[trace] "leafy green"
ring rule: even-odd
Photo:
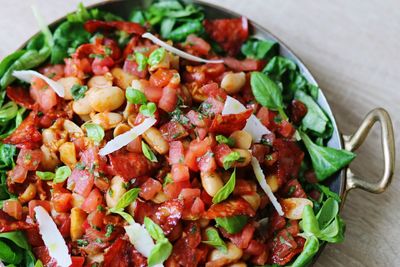
[[[138,90],[131,87],[128,87],[126,90],[126,97],[128,102],[134,104],[143,104],[147,103],[147,99],[144,93]]]
[[[208,227],[205,232],[207,239],[206,241],[201,241],[204,243],[213,246],[218,249],[225,253],[227,252],[227,246],[226,244],[219,235],[218,231],[214,228],[212,227]]]
[[[261,105],[268,108],[273,110],[277,110],[282,118],[286,120],[287,117],[284,111],[284,106],[282,98],[282,93],[277,84],[266,75],[260,72],[251,72],[251,88],[255,98]]]
[[[234,151],[224,157],[223,160],[223,166],[225,170],[231,168],[236,161],[240,161],[242,159],[240,153],[236,151]]]
[[[85,123],[84,126],[87,132],[87,136],[95,142],[98,143],[100,143],[103,139],[105,135],[104,129],[99,125],[95,123]]]
[[[10,232],[0,233],[0,260],[8,264],[16,264],[22,266],[33,267],[35,263],[35,258],[27,241],[25,236],[22,232],[18,231]]]
[[[161,227],[152,221],[149,217],[145,217],[144,220],[144,224],[146,228],[146,229],[152,238],[157,241],[162,239],[165,238],[164,232],[163,231]]]
[[[146,104],[142,104],[139,109],[139,112],[143,114],[144,116],[149,117],[153,117],[155,112],[156,112],[157,108],[156,104],[152,102],[150,102]]]
[[[320,229],[326,228],[334,219],[337,214],[338,214],[339,210],[339,205],[337,201],[332,198],[328,198],[324,203],[323,205],[316,216],[316,218],[318,221]]]
[[[162,238],[164,239],[159,240],[151,251],[149,256],[148,259],[148,266],[150,267],[156,265],[165,261],[169,257],[172,252],[173,247],[171,243],[169,242],[167,238]]]
[[[60,167],[56,170],[55,175],[53,182],[56,183],[60,183],[65,181],[71,174],[72,173],[70,168],[67,166],[64,166]]]
[[[146,158],[152,162],[158,162],[157,158],[154,153],[146,143],[142,141],[142,145],[141,143],[143,153]]]
[[[261,40],[253,38],[251,38],[244,43],[241,48],[241,51],[246,57],[256,59],[265,59],[267,60],[274,56],[278,54],[279,50],[279,47],[277,43],[272,41],[266,40]]]
[[[136,62],[138,65],[138,71],[142,71],[146,69],[147,65],[147,58],[143,53],[137,52],[135,54],[135,58]]]
[[[78,100],[86,96],[85,95],[85,94],[88,90],[88,86],[84,85],[76,84],[72,86],[71,90],[71,94],[74,100]]]
[[[147,61],[150,66],[153,66],[158,64],[164,59],[166,55],[166,51],[165,48],[161,47],[152,52],[149,56],[148,61]]]
[[[14,157],[16,153],[16,147],[13,145],[6,144],[0,143],[0,201],[2,200],[9,199],[11,196],[7,188],[6,177],[7,177],[6,172],[14,167],[15,163],[14,162]]]
[[[216,137],[216,141],[220,144],[226,144],[231,147],[233,147],[235,144],[234,139],[227,137],[226,137],[222,135],[217,135]]]
[[[230,178],[226,184],[221,188],[218,191],[214,196],[212,200],[213,203],[215,204],[223,201],[229,197],[229,196],[233,191],[235,187],[236,181],[236,168],[235,168],[230,177]]]
[[[36,171],[36,176],[38,176],[41,180],[48,181],[53,180],[55,176],[56,175],[52,172],[48,172]]]
[[[315,256],[319,249],[319,243],[318,239],[314,236],[309,236],[311,237],[307,237],[307,238],[302,251],[297,257],[294,262],[289,266],[292,267],[303,267],[308,266],[308,265],[312,260],[314,256]]]
[[[10,264],[19,264],[22,260],[22,254],[20,250],[10,244],[8,244],[0,240],[0,260]]]
[[[174,41],[178,41],[185,40],[188,35],[193,34],[199,33],[203,30],[203,26],[201,22],[199,21],[189,21],[176,28],[169,33],[166,38],[170,39]]]
[[[308,135],[301,131],[298,131],[308,151],[311,158],[312,165],[314,169],[318,181],[322,181],[349,164],[355,157],[355,154],[346,150],[340,150],[329,147],[319,146],[312,142]]]
[[[135,201],[139,194],[140,190],[140,188],[133,188],[123,194],[122,196],[118,201],[115,207],[112,208],[113,211],[122,210],[132,203],[134,201]]]
[[[215,220],[217,224],[217,226],[224,228],[229,234],[234,234],[240,232],[246,224],[248,219],[248,217],[244,215],[236,215],[238,216],[216,218]]]

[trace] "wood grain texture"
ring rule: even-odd
[[[367,112],[376,107],[383,107],[389,111],[392,117],[396,133],[400,131],[400,87],[398,80],[400,73],[400,2],[396,0],[351,0],[314,1],[310,0],[284,1],[276,0],[249,0],[245,1],[229,0],[215,0],[210,2],[229,8],[248,17],[262,25],[287,44],[305,63],[314,75],[327,97],[330,103],[342,132],[348,134],[354,132]],[[373,195],[357,190],[350,193],[342,214],[347,224],[346,241],[341,244],[328,246],[315,266],[400,266],[400,211],[399,204],[400,188],[399,172],[397,169],[392,186],[382,195]],[[29,36],[38,30],[29,6],[32,2],[24,0],[0,0],[1,5],[0,14],[0,41],[0,58],[14,50]],[[359,156],[352,166],[355,172],[373,180],[379,178],[382,162],[379,131],[377,126],[366,142],[359,151]],[[75,8],[78,0],[38,0],[34,2],[48,23]],[[83,3],[88,4],[99,1],[88,0]],[[399,138],[396,146],[400,147]]]

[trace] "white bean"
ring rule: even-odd
[[[124,71],[123,69],[116,67],[111,70],[111,72],[114,78],[114,81],[116,85],[124,90],[126,90],[126,88],[130,86],[131,82],[136,78],[135,76]]]
[[[88,90],[85,96],[82,98],[73,101],[72,108],[74,112],[75,113],[79,115],[86,115],[90,114],[93,110],[93,109],[90,104],[88,95],[89,95],[92,90]]]
[[[107,87],[111,87],[112,85],[113,77],[111,73],[107,73],[103,76],[95,76],[91,77],[87,84],[89,88],[94,88]]]
[[[79,79],[75,77],[62,77],[64,78],[60,78],[57,82],[63,85],[65,94],[64,99],[68,100],[72,100],[73,98],[71,92],[71,88],[75,85],[82,85],[82,81]]]
[[[106,195],[106,202],[108,207],[111,208],[115,207],[118,201],[125,192],[127,191],[125,186],[125,182],[122,177],[118,176],[114,176],[111,181],[110,187],[107,192]]]
[[[257,192],[254,192],[251,194],[242,195],[243,200],[244,198],[252,207],[256,212],[259,207],[261,202],[261,198]]]
[[[112,86],[113,87],[93,88],[92,87],[92,91],[88,95],[90,105],[95,111],[99,112],[112,111],[119,108],[124,102],[125,98],[124,91],[118,87]]]
[[[313,207],[313,204],[311,200],[304,198],[289,198],[285,199],[282,199],[280,202],[282,206],[282,208],[284,212],[284,217],[285,217],[292,220],[298,220],[302,218],[302,214],[304,209],[306,205]]]
[[[237,130],[239,131],[235,131],[229,136],[234,140],[235,144],[235,147],[248,150],[250,147],[252,143],[252,136],[247,132],[243,130]]]
[[[207,194],[213,197],[219,190],[221,188],[225,185],[224,184],[219,174],[215,172],[211,173],[203,173],[203,172],[200,174],[201,178],[202,185]]]
[[[117,126],[122,120],[124,118],[119,113],[109,112],[101,112],[103,113],[98,113],[93,116],[92,115],[92,119],[93,123],[95,123],[101,126],[104,130],[108,130],[113,128]]]
[[[46,145],[42,145],[40,148],[42,152],[43,156],[40,164],[42,169],[46,171],[54,171],[57,166],[61,163],[56,154],[56,153],[51,151]]]
[[[236,148],[232,149],[234,152],[238,152],[240,155],[240,161],[236,161],[235,166],[238,167],[244,167],[248,165],[251,161],[251,157],[252,157],[251,153],[247,150],[245,149],[241,149]]]
[[[75,136],[78,135],[82,136],[83,134],[83,130],[77,125],[73,122],[69,120],[65,119],[67,120],[64,120],[63,127],[69,134],[74,134]]]
[[[217,261],[223,263],[223,265],[231,263],[233,263],[238,260],[242,257],[243,253],[242,249],[241,249],[229,241],[227,244],[227,252],[225,253],[218,249],[215,249],[210,253],[209,258],[210,261]]]
[[[161,133],[157,128],[153,127],[150,127],[142,136],[152,149],[153,149],[158,153],[162,155],[167,153],[169,150],[169,146],[168,142],[164,139]]]
[[[115,128],[113,132],[113,137],[115,137],[128,131],[132,128],[131,127],[125,123],[119,123]]]
[[[221,82],[221,88],[222,88],[229,94],[234,94],[238,93],[245,84],[246,82],[246,77],[244,72],[235,73],[231,73],[231,72],[226,74],[223,78]]]

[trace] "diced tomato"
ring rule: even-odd
[[[180,193],[183,188],[190,188],[191,186],[189,180],[185,180],[187,181],[168,183],[170,184],[165,185],[163,189],[164,192],[168,198],[169,199],[174,199],[178,197]]]
[[[179,122],[173,121],[169,121],[160,127],[160,130],[162,134],[163,138],[169,142],[183,138],[189,135],[189,134],[183,126]]]
[[[286,221],[284,217],[280,216],[277,212],[273,212],[271,219],[269,223],[269,230],[268,232],[270,236],[276,231],[277,231],[284,228],[286,224]]]
[[[110,56],[111,56],[112,59],[117,61],[118,60],[119,60],[122,54],[121,49],[120,49],[118,44],[114,39],[108,38],[104,38],[103,40],[103,44],[106,48],[111,50],[111,53],[105,53]]]
[[[179,182],[189,180],[190,176],[189,172],[189,168],[186,165],[180,163],[172,165],[171,169],[171,173],[172,177],[175,182]]]
[[[141,197],[146,200],[151,200],[156,194],[162,190],[162,186],[160,182],[154,179],[150,178],[140,186],[141,190],[140,191],[140,197]]]
[[[201,87],[200,90],[204,92],[208,97],[212,97],[217,99],[218,100],[225,100],[227,96],[226,92],[222,89],[219,87],[218,83],[214,82],[213,82],[206,84]]]
[[[205,154],[209,150],[211,143],[211,142],[210,138],[206,138],[203,140],[192,140],[189,146],[189,151],[193,152],[196,157],[199,157]]]
[[[85,257],[81,256],[71,256],[72,265],[71,263],[70,267],[83,267],[85,261]]]
[[[103,211],[100,211],[96,209],[92,211],[91,211],[88,216],[87,219],[88,222],[91,227],[99,230],[100,228],[101,230],[104,225],[103,220],[104,220],[105,214]]]
[[[134,22],[124,21],[109,21],[93,20],[89,20],[85,22],[84,26],[86,31],[93,33],[100,30],[110,31],[115,30],[123,31],[129,34],[134,34],[141,35],[145,33],[145,29],[139,24]]]
[[[267,146],[262,144],[254,144],[252,147],[252,155],[261,163],[263,163],[265,159],[266,154],[269,153],[270,149],[271,148]]]
[[[212,40],[216,41],[229,55],[233,56],[238,53],[243,42],[247,40],[249,34],[249,30],[247,18],[243,17],[241,18],[223,19],[207,20],[207,19],[203,22],[206,32],[208,33]]]
[[[55,221],[61,234],[64,238],[66,238],[70,237],[70,228],[71,222],[70,217],[68,213],[61,213],[56,216]]]
[[[182,218],[182,214],[184,209],[184,206],[181,200],[175,199],[173,200],[169,200],[158,205],[153,213],[149,217],[163,229],[165,236],[172,232],[174,228],[178,225],[181,218]]]
[[[284,120],[280,123],[279,128],[279,132],[283,137],[287,138],[291,138],[295,132],[296,130],[293,125],[289,122],[285,120]]]
[[[190,34],[186,39],[184,46],[185,49],[188,53],[193,54],[199,56],[207,56],[211,48],[210,44],[209,44],[203,39],[193,34]]]
[[[67,181],[67,188],[80,195],[84,197],[87,197],[91,191],[94,184],[94,176],[87,170],[81,170],[77,168],[75,168],[72,172],[70,176]]]
[[[267,166],[272,166],[277,162],[278,158],[278,154],[277,152],[273,152],[273,153],[266,155],[265,160],[266,161],[264,161]]]
[[[58,212],[69,212],[72,207],[72,194],[70,193],[53,193],[52,199],[51,199],[53,206],[54,209]]]
[[[142,267],[147,265],[147,261],[145,257],[144,257],[134,249],[133,245],[128,241],[120,237],[114,242],[112,244],[107,250],[104,254],[104,258],[103,265],[105,267],[109,267],[116,266],[121,267],[138,266]]]
[[[181,237],[174,245],[173,251],[170,257],[174,259],[175,262],[179,263],[179,266],[197,266],[202,257],[202,251],[198,248],[201,242],[201,232],[199,224],[195,222],[190,222],[185,228],[183,233]]]
[[[96,57],[93,61],[91,67],[92,65],[92,70],[95,75],[103,75],[110,71],[110,68],[114,66],[115,62],[114,61],[110,56],[107,56],[103,58]]]
[[[173,88],[166,86],[168,87],[164,87],[163,90],[161,98],[157,106],[167,112],[171,112],[174,111],[178,100],[177,94],[177,90]]]
[[[8,86],[6,90],[7,95],[11,100],[15,102],[19,105],[24,107],[28,109],[33,109],[35,103],[34,99],[30,96],[29,90],[28,90],[21,86]]]
[[[148,101],[158,103],[162,96],[163,92],[162,88],[160,87],[155,86],[149,83],[148,81],[144,80],[140,80],[144,87],[144,93]]]
[[[130,180],[130,179],[142,176],[150,175],[154,165],[142,154],[120,151],[110,154],[109,157],[110,161],[112,170],[116,175],[120,175],[122,177],[126,180]]]
[[[173,141],[169,143],[169,156],[168,161],[170,165],[181,163],[184,161],[184,149],[183,145],[181,141]]]
[[[22,218],[22,206],[20,202],[16,199],[8,199],[10,200],[5,200],[3,203],[3,211],[9,215],[17,220],[21,220]]]
[[[141,136],[138,136],[128,144],[126,148],[129,152],[138,153],[142,153],[142,140]]]
[[[91,65],[88,59],[86,58],[81,59],[75,58],[66,58],[68,59],[64,59],[65,63],[65,67],[64,71],[66,77],[76,77],[80,79],[84,79],[85,78],[87,74],[91,72]]]
[[[162,88],[168,85],[170,81],[177,72],[175,71],[177,70],[172,70],[159,68],[158,70],[151,75],[149,81],[151,85],[157,87]]]
[[[235,195],[239,196],[249,194],[256,193],[257,189],[257,186],[253,181],[245,179],[237,178],[236,181],[235,187],[233,193]]]
[[[273,145],[274,149],[278,152],[278,177],[281,184],[282,184],[288,179],[292,177],[297,177],[300,169],[301,163],[304,157],[304,153],[296,143],[297,142],[281,139],[276,139]]]
[[[300,123],[303,118],[307,113],[307,108],[304,103],[296,99],[292,101],[290,107],[290,118],[292,122],[296,124]]]
[[[64,65],[60,64],[56,64],[54,65],[47,65],[43,67],[40,68],[39,71],[41,73],[49,78],[50,78],[56,81],[63,77],[64,77]]]
[[[123,66],[123,70],[126,72],[139,78],[142,79],[146,78],[147,74],[147,68],[143,69],[144,70],[139,70],[138,67],[139,66],[136,60],[132,60],[126,59]]]
[[[226,57],[228,58],[224,58],[224,62],[228,67],[234,71],[238,72],[243,71],[261,71],[264,67],[265,65],[265,61],[252,59],[247,58],[243,60],[239,60],[235,58],[231,57]]]
[[[249,245],[250,241],[253,239],[253,235],[255,230],[255,228],[251,223],[247,223],[244,227],[239,233],[234,234],[230,234],[223,231],[224,236],[232,241],[233,244],[242,249],[246,249]]]
[[[191,213],[195,216],[200,216],[204,213],[205,209],[205,205],[203,201],[202,201],[200,197],[196,197],[191,208]]]
[[[204,212],[204,204],[199,197],[200,197],[200,189],[184,188],[186,189],[182,189],[181,193],[179,195],[179,199],[183,200],[184,207],[183,214],[183,219],[193,219],[197,217],[200,213]],[[194,202],[198,199],[201,201],[197,201],[195,208],[194,206],[193,208]],[[194,211],[196,212],[192,212],[192,210]]]
[[[213,149],[216,161],[216,164],[217,162],[218,166],[223,167],[223,162],[224,158],[232,152],[232,151],[228,145],[224,144],[219,144]]]
[[[58,99],[57,101],[57,96],[53,89],[43,80],[39,78],[34,77],[32,80],[30,90],[30,94],[31,96],[39,105],[43,111],[48,111],[52,108],[57,105]]]
[[[282,189],[282,197],[291,198],[289,197],[302,198],[307,198],[307,196],[301,185],[297,179],[292,179],[286,183]]]
[[[221,100],[217,99],[214,97],[208,97],[203,103],[201,107],[201,108],[203,112],[204,113],[212,116],[215,115],[221,114],[222,110],[223,110],[224,104]]]
[[[29,200],[28,207],[29,211],[29,215],[31,218],[35,218],[35,213],[34,208],[37,206],[41,206],[50,213],[51,211],[51,206],[49,201],[43,200],[31,200],[30,202]]]
[[[260,255],[266,250],[266,246],[260,242],[256,240],[251,240],[248,245],[245,251],[247,254],[254,255]]]
[[[12,170],[8,172],[8,177],[11,179],[12,183],[22,183],[26,180],[27,176],[27,172],[28,172],[25,168],[19,165],[16,165]]]
[[[219,114],[214,118],[210,128],[210,132],[220,133],[223,134],[228,135],[235,131],[243,129],[245,127],[247,119],[252,115],[252,110],[250,109],[238,114],[220,115]]]
[[[264,107],[261,107],[258,111],[256,115],[259,120],[260,120],[263,125],[268,127],[270,123],[270,117],[268,108]]]
[[[294,238],[286,229],[282,229],[277,235],[274,239],[271,254],[272,252],[271,258],[273,263],[276,263],[280,265],[284,265],[292,260],[294,256],[302,251],[303,244],[302,241],[303,239],[299,237]]]
[[[98,206],[102,204],[103,200],[103,197],[101,192],[96,188],[94,188],[85,199],[81,207],[81,209],[88,213],[89,213],[96,210]]]
[[[206,118],[201,114],[198,112],[194,110],[190,110],[185,116],[189,119],[190,123],[196,126],[200,127],[204,127],[208,126],[209,122],[207,118]]]
[[[29,171],[33,171],[36,170],[40,163],[42,159],[43,155],[42,151],[39,149],[32,150],[26,149],[21,149],[17,159],[17,164],[23,167]]]
[[[200,197],[206,206],[209,207],[211,204],[212,206],[212,199],[214,198],[209,195],[208,194],[205,190],[202,190],[201,195]]]
[[[185,155],[184,162],[185,165],[188,166],[190,170],[195,171],[199,171],[199,168],[197,164],[197,158],[194,152],[188,150]]]
[[[110,183],[108,179],[105,177],[95,177],[94,181],[94,185],[103,192],[104,192],[110,187]]]
[[[287,222],[286,227],[286,228],[290,234],[294,237],[295,237],[299,234],[300,230],[299,224],[298,221],[294,220],[291,220]]]
[[[212,205],[205,213],[203,217],[207,219],[214,219],[218,217],[229,217],[239,215],[247,215],[251,217],[255,216],[255,212],[252,208],[248,202],[241,198],[236,198],[238,199],[233,199],[229,200],[216,204]]]
[[[198,166],[201,172],[208,173],[215,171],[217,167],[215,159],[211,149],[209,151],[199,158],[198,162]]]

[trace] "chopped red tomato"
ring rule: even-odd
[[[93,61],[91,67],[92,65],[92,70],[95,75],[103,75],[110,71],[110,68],[114,66],[115,63],[113,59],[109,56],[106,56],[103,58],[96,57]]]
[[[158,107],[162,109],[167,112],[171,112],[175,110],[178,99],[177,94],[177,90],[168,86],[163,88],[161,99],[159,100]]]
[[[10,200],[5,200],[3,203],[3,211],[9,215],[17,220],[21,220],[22,218],[22,206],[20,202],[16,199],[8,199]]]
[[[39,104],[40,108],[44,111],[48,111],[52,108],[57,105],[58,99],[58,98],[54,90],[43,80],[39,78],[34,77],[32,80],[30,90],[30,95],[35,102]]]
[[[70,193],[60,193],[56,192],[58,193],[53,193],[52,199],[51,199],[53,206],[54,210],[58,212],[69,212],[72,207],[72,194]]]
[[[185,51],[191,54],[199,56],[207,56],[211,48],[210,44],[209,44],[203,39],[193,34],[190,34],[186,39],[184,46]]]
[[[50,256],[46,246],[42,246],[38,247],[34,247],[32,250],[35,255],[35,257],[41,261],[44,266],[52,267],[56,267],[57,265],[57,263],[55,259]]]
[[[83,203],[81,207],[81,209],[88,213],[95,211],[99,205],[101,205],[103,201],[103,196],[99,189],[95,188],[89,193],[89,194]]]
[[[115,152],[109,155],[112,170],[115,174],[120,176],[127,180],[141,176],[150,175],[153,169],[153,165],[143,154],[120,151],[119,152]]]
[[[278,176],[281,184],[291,177],[297,177],[298,173],[300,169],[301,163],[304,157],[304,153],[296,143],[296,142],[284,140],[285,139],[276,139],[273,145],[278,153]]]
[[[103,220],[104,222],[105,214],[103,211],[99,210],[97,210],[97,208],[90,212],[87,218],[87,220],[89,224],[92,228],[98,229],[102,229],[102,228],[104,225]]]
[[[238,199],[233,199],[229,200],[216,204],[212,205],[204,214],[204,218],[209,219],[214,219],[218,217],[229,217],[239,215],[247,215],[251,217],[255,215],[255,211],[252,208],[248,202],[241,198],[236,198]]]
[[[9,232],[19,230],[26,230],[31,229],[35,227],[35,225],[30,223],[24,222],[26,221],[17,220],[10,216],[1,209],[0,210],[0,233],[5,232]]]
[[[43,157],[43,152],[39,149],[32,150],[28,149],[21,149],[18,155],[17,162],[17,164],[23,167],[29,171],[32,171],[36,170],[40,163]]]
[[[103,264],[104,267],[112,267],[116,266],[121,267],[138,266],[143,267],[147,265],[147,259],[137,252],[133,246],[129,241],[124,239],[121,237],[114,242],[112,244],[108,249],[104,255],[104,259]]]
[[[166,184],[163,189],[164,192],[168,198],[169,199],[174,199],[178,197],[180,193],[183,188],[190,188],[191,186],[189,181],[187,179],[186,181],[180,182],[175,182]]]
[[[213,115],[221,114],[224,106],[224,104],[222,101],[222,99],[218,99],[214,97],[208,97],[203,103],[201,107],[201,108],[203,112],[204,113],[210,116],[215,116]]]
[[[214,156],[214,155],[211,150],[211,149],[198,159],[198,166],[201,172],[208,173],[215,171],[217,167]]]
[[[158,87],[153,85],[147,81],[143,80],[140,80],[140,81],[144,87],[144,93],[148,101],[158,103],[162,96],[163,92],[162,88]]]
[[[53,65],[47,65],[39,69],[39,72],[48,77],[56,81],[63,77],[64,77],[64,65],[60,64],[57,64]]]
[[[252,110],[250,109],[246,111],[238,114],[220,115],[219,114],[214,118],[210,128],[210,132],[220,133],[223,134],[228,135],[235,131],[243,129],[246,124],[247,119],[252,115]]]
[[[177,73],[176,70],[171,70],[159,68],[158,70],[151,75],[149,80],[150,84],[157,87],[162,88],[168,85],[170,81],[174,76]]]
[[[29,211],[29,215],[31,218],[35,218],[35,213],[34,209],[36,206],[40,206],[42,207],[50,213],[51,211],[51,206],[49,201],[43,200],[31,200],[30,202],[29,200],[28,207]]]
[[[94,20],[90,20],[85,22],[84,26],[86,30],[87,31],[91,33],[98,31],[101,29],[102,30],[108,31],[115,30],[123,31],[129,34],[134,34],[141,35],[145,33],[145,29],[139,24],[134,22],[122,21],[106,21]]]
[[[280,123],[279,128],[279,130],[278,130],[281,135],[286,138],[291,138],[295,132],[296,130],[293,125],[289,122],[285,120],[284,120]]]
[[[238,247],[242,249],[246,249],[253,238],[254,230],[255,232],[255,227],[250,223],[249,223],[245,225],[245,227],[238,233],[234,234],[230,234],[222,230],[224,237],[229,238],[232,242],[234,244]]]
[[[200,261],[202,257],[202,251],[196,248],[200,245],[201,239],[200,226],[195,222],[190,222],[188,226],[186,227],[182,236],[175,244],[173,250],[171,257],[177,262],[178,262],[180,266],[197,266]]]
[[[172,177],[175,182],[179,182],[189,180],[190,176],[189,172],[189,168],[186,165],[180,163],[172,165],[171,169],[171,173]]]
[[[91,65],[88,59],[86,58],[78,59],[80,58],[66,58],[68,59],[64,59],[65,63],[65,67],[64,72],[65,72],[65,76],[70,77],[70,76],[75,77],[82,79],[86,78],[87,74],[91,72]]]
[[[83,170],[76,168],[72,171],[72,172],[70,176],[67,181],[67,188],[80,195],[84,197],[88,197],[88,196],[91,191],[94,184],[94,176],[87,170]]]
[[[184,149],[183,145],[181,141],[173,141],[169,143],[169,156],[168,160],[170,165],[181,163],[184,161]]]
[[[11,179],[12,183],[22,183],[26,180],[28,171],[27,170],[27,169],[19,165],[16,165],[12,170],[8,172],[8,177]]]
[[[124,61],[123,70],[126,72],[137,77],[142,79],[146,78],[148,71],[147,73],[147,69],[139,70],[138,67],[139,67],[138,63],[134,60],[127,59]]]
[[[238,53],[243,42],[247,40],[249,34],[248,23],[247,18],[243,17],[242,18],[226,19],[204,20],[204,26],[206,31],[214,41],[216,41],[229,55],[233,56]]]
[[[194,110],[190,110],[185,116],[189,119],[190,123],[198,127],[206,127],[208,126],[210,122],[209,119],[204,116],[200,113]]]
[[[35,102],[33,98],[31,96],[28,90],[21,86],[8,86],[6,90],[7,95],[11,100],[15,102],[19,105],[24,107],[28,109],[33,109],[34,107]]]
[[[162,134],[163,138],[169,142],[183,138],[189,135],[189,134],[183,126],[178,122],[174,121],[170,121],[160,127],[160,130]]]
[[[141,136],[140,136],[136,138],[129,143],[126,148],[129,152],[138,153],[142,153],[142,140]]]
[[[223,162],[224,158],[232,152],[232,151],[228,145],[224,144],[219,144],[213,149],[215,156],[216,161],[218,165],[218,166],[223,167]]]
[[[71,263],[70,267],[83,267],[85,261],[85,257],[81,256],[71,256],[72,265]]]
[[[307,198],[307,196],[301,185],[297,179],[293,179],[289,181],[288,181],[282,189],[282,196],[288,198],[292,197],[299,198]]]
[[[291,121],[296,124],[300,123],[303,118],[307,113],[307,108],[305,105],[305,104],[298,100],[294,100],[291,102],[290,109],[290,117]]]
[[[224,58],[224,62],[228,67],[234,71],[238,72],[243,71],[260,71],[264,68],[265,64],[265,62],[260,60],[249,59],[249,58],[243,60],[239,60],[235,58],[229,57],[228,58]]]
[[[162,190],[162,186],[160,182],[154,179],[150,178],[146,180],[146,182],[141,185],[140,196],[141,197],[146,200],[150,200],[156,196],[156,194]]]

